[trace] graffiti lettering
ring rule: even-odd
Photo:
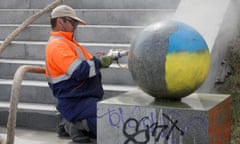
[[[130,118],[135,113],[141,113],[140,107],[136,107],[138,106],[134,107],[135,108],[131,110],[130,114],[123,114],[123,109],[120,107],[116,109],[112,109],[108,108],[106,112],[100,115],[99,113],[98,118],[101,118],[107,116],[109,121],[110,125],[117,128],[120,128],[126,119]],[[131,127],[131,125],[128,126]]]
[[[145,144],[150,141],[150,136],[155,137],[155,142],[158,142],[160,139],[162,134],[165,132],[167,133],[165,137],[165,140],[168,140],[171,134],[174,130],[175,128],[182,136],[184,135],[184,131],[182,130],[177,126],[178,120],[173,120],[167,115],[163,113],[163,117],[167,120],[167,123],[171,123],[168,125],[164,124],[160,124],[157,122],[153,123],[150,125],[144,125],[146,126],[141,128],[141,123],[144,123],[145,120],[149,120],[149,117],[146,116],[139,120],[139,121],[134,118],[130,118],[127,120],[126,121],[123,126],[123,133],[127,138],[127,140],[123,143],[126,144],[127,144],[131,142],[137,144]],[[127,127],[130,123],[135,125],[134,132],[129,132]],[[138,138],[137,140],[137,136],[141,136],[141,142]],[[159,130],[159,134],[158,132]]]

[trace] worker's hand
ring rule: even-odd
[[[112,64],[114,57],[112,56],[102,55],[104,56],[100,56],[101,67],[103,68],[107,68]]]

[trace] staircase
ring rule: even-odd
[[[170,18],[174,13],[180,0],[93,0],[65,0],[65,4],[72,6],[76,11],[78,16],[87,22],[86,26],[79,26],[77,30],[76,39],[94,55],[99,51],[108,52],[109,49],[129,49],[131,43],[138,34],[145,26],[158,21]],[[45,64],[44,60],[45,46],[51,30],[49,23],[49,12],[41,17],[20,34],[6,49],[1,55],[0,60],[0,125],[5,126],[7,122],[10,95],[13,76],[19,66],[28,64],[42,66]],[[49,89],[44,75],[40,74],[34,74],[26,73],[22,86],[17,121],[17,127],[21,127],[42,130],[54,131],[57,119],[55,106],[56,100]],[[0,0],[0,40],[1,42],[27,18],[53,1],[54,0],[46,0],[42,1],[36,0],[8,0],[6,1]],[[105,92],[104,98],[112,97],[116,95],[136,88],[129,71],[124,68],[120,68],[114,63],[111,68],[102,70],[104,88]],[[127,58],[126,57],[120,60],[120,64],[127,64]]]

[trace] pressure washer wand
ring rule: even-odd
[[[128,56],[128,50],[116,50],[110,49],[109,53],[106,55],[113,56],[114,60],[115,62],[116,60],[116,64],[117,63],[119,67],[124,67],[120,65],[122,64],[119,63],[119,59],[124,56]]]
[[[127,56],[128,54],[128,50],[113,50],[111,49],[107,55],[115,57],[114,58],[114,60],[118,61],[119,59],[120,58],[124,56]]]
[[[116,63],[117,63],[119,67],[124,68],[128,68],[125,66],[121,66],[120,62],[119,64],[119,59],[125,56],[128,56],[128,50],[116,50],[110,49],[108,53],[107,54],[108,56],[112,56],[114,61],[116,61]],[[103,52],[97,52],[98,57],[99,56],[104,55],[106,54]]]

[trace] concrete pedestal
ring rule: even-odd
[[[195,93],[183,98],[180,102],[172,102],[163,100],[156,102],[154,98],[146,94],[140,90],[136,90],[99,102],[97,106],[98,110],[97,131],[97,138],[98,144],[228,144],[230,141],[231,115],[231,98],[229,95],[211,94]]]

